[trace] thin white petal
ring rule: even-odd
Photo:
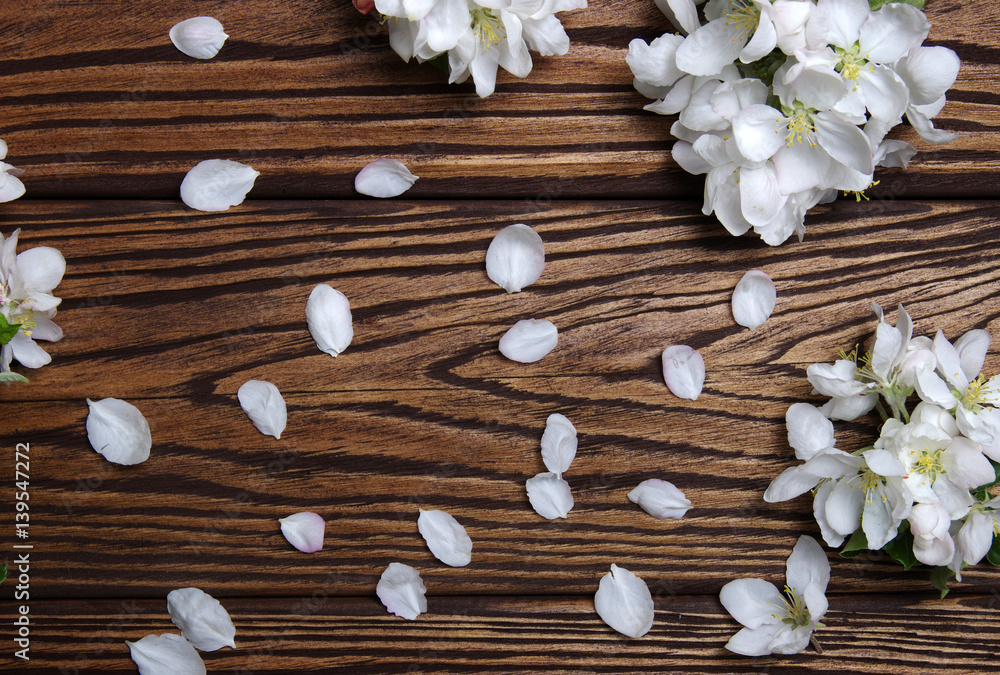
[[[693,504],[686,498],[685,494],[670,482],[658,479],[646,479],[628,494],[628,499],[637,504],[646,512],[659,519],[675,519],[683,517]]]
[[[751,270],[744,275],[735,288],[732,299],[732,310],[737,323],[752,330],[763,324],[774,309],[776,301],[776,289],[774,283],[766,273],[758,270]]]
[[[546,422],[546,427],[541,439],[541,451],[543,462],[549,471],[559,475],[567,471],[576,455],[578,444],[577,431],[571,422],[563,415],[557,413],[549,416]]]
[[[249,166],[232,160],[212,159],[200,162],[185,175],[180,188],[181,199],[189,207],[202,211],[213,212],[224,211],[243,202],[260,173]]]
[[[106,398],[96,402],[87,399],[89,410],[86,426],[89,440],[93,448],[111,462],[124,465],[133,465],[145,461],[149,456],[151,445],[151,435],[149,425],[140,411],[131,404],[116,398]]]
[[[173,622],[181,631],[182,635],[196,648],[202,651],[214,651],[226,646],[235,648],[235,627],[228,613],[216,599],[199,589],[190,587],[171,591],[167,596],[167,608]]]
[[[261,433],[274,436],[278,440],[286,425],[287,418],[286,405],[277,387],[270,382],[255,380],[249,380],[238,389],[238,399],[241,406],[250,418],[254,425]]]
[[[376,588],[376,594],[391,614],[413,621],[418,615],[427,611],[426,589],[418,571],[412,567],[401,563],[392,562],[382,574]]]
[[[319,349],[335,357],[348,347],[353,338],[352,318],[349,301],[344,294],[325,284],[320,284],[315,287],[310,294],[306,307],[306,315],[308,328]]]
[[[366,165],[355,177],[355,190],[362,194],[380,198],[387,198],[399,196],[405,192],[414,184],[418,177],[410,172],[403,163],[397,160],[386,158],[381,158]]]
[[[170,39],[177,49],[187,55],[197,59],[209,59],[213,57],[219,52],[228,36],[224,31],[222,24],[214,18],[205,16],[191,18],[180,22],[170,28],[169,35]]]
[[[820,481],[822,477],[807,471],[801,465],[787,468],[771,481],[763,496],[765,502],[772,503],[780,502],[795,498],[814,488]]]
[[[452,516],[446,512],[439,510],[421,510],[418,519],[418,530],[425,541],[432,554],[440,561],[452,567],[462,567],[468,565],[471,561],[472,542],[464,527]]]
[[[596,611],[602,620],[615,630],[625,635],[635,638],[641,637],[649,631],[652,626],[654,618],[654,604],[649,590],[645,582],[631,572],[612,563],[611,571],[602,578],[594,599]]]
[[[958,353],[962,370],[969,381],[974,380],[981,372],[991,341],[990,332],[980,329],[975,329],[969,331],[960,337],[954,344],[955,349]]]
[[[771,654],[775,642],[780,640],[791,631],[790,625],[782,623],[774,623],[772,624],[765,624],[753,629],[749,628],[743,628],[732,637],[725,646],[729,651],[745,656],[760,656]]]
[[[756,629],[762,625],[779,622],[775,615],[783,616],[785,607],[782,595],[774,585],[761,579],[747,578],[730,581],[720,590],[720,601],[730,614],[740,623],[750,629]]]
[[[527,496],[532,507],[538,514],[547,519],[566,518],[574,503],[569,484],[553,472],[541,473],[526,481]]]
[[[816,540],[807,535],[801,535],[786,563],[786,582],[789,587],[802,595],[807,587],[812,586],[824,592],[830,580],[831,569],[828,557]],[[817,620],[821,617],[813,617]]]
[[[491,241],[486,254],[486,269],[488,277],[509,293],[518,292],[538,279],[543,271],[545,259],[542,239],[533,229],[523,224],[516,224],[503,228]]]
[[[662,357],[662,368],[665,381],[670,391],[677,397],[696,401],[702,390],[705,377],[705,367],[703,357],[696,351],[690,347],[683,345],[674,345],[664,350]]]
[[[125,642],[129,647],[131,657],[138,667],[140,675],[206,675],[206,668],[201,658],[193,646],[183,637],[173,634],[149,635],[135,642]]]
[[[530,320],[520,320],[502,336],[499,342],[499,350],[506,358],[523,363],[529,363],[538,361],[554,349],[557,344],[558,338],[557,329],[553,323],[547,320]]]
[[[312,512],[301,512],[279,519],[281,531],[287,540],[298,550],[307,553],[317,552],[322,549],[325,530],[325,522],[321,516]]]

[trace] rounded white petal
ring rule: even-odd
[[[776,301],[776,291],[774,283],[766,273],[758,270],[751,270],[744,275],[735,288],[732,299],[732,310],[737,323],[752,330],[763,324],[774,309]]]
[[[968,380],[974,380],[981,372],[991,341],[990,332],[980,329],[973,329],[961,336],[954,344],[955,349],[958,353],[961,367]]]
[[[865,493],[858,488],[852,486],[848,480],[840,480],[830,495],[827,502],[826,519],[830,527],[840,535],[849,535],[856,531],[860,525],[860,521],[865,499]]]
[[[763,625],[778,623],[785,612],[784,598],[773,584],[758,578],[747,578],[730,581],[720,590],[720,601],[730,614],[740,623],[750,629],[755,629]]]
[[[941,460],[949,481],[962,488],[971,489],[996,481],[995,470],[978,445],[962,437],[958,437],[951,442],[942,454]]]
[[[218,53],[229,36],[224,32],[222,24],[214,18],[206,16],[192,18],[179,22],[170,29],[169,34],[170,39],[177,49],[187,55],[197,59],[210,59]]]
[[[344,294],[325,284],[320,284],[313,289],[306,304],[306,315],[308,328],[319,349],[335,357],[348,347],[353,338],[352,318],[349,301]]]
[[[773,156],[781,148],[786,146],[787,121],[779,111],[767,104],[753,104],[745,108],[734,117],[732,122],[734,135],[740,153],[752,162],[762,162]]]
[[[418,571],[412,567],[401,563],[392,562],[382,574],[376,588],[376,594],[391,614],[413,621],[418,615],[427,611],[426,589]]]
[[[270,382],[255,380],[249,380],[239,388],[237,393],[240,404],[255,426],[261,433],[273,436],[278,440],[286,425],[287,418],[286,405],[277,387]]]
[[[51,356],[29,336],[23,332],[17,332],[8,343],[11,354],[24,366],[30,368],[39,368],[51,362]]]
[[[810,404],[801,402],[791,405],[786,413],[786,424],[789,445],[795,450],[795,454],[798,459],[807,460],[834,447],[835,443],[834,430],[832,422],[824,416],[822,412]]]
[[[673,34],[664,34],[647,45],[645,41],[637,38],[630,42],[626,61],[635,77],[645,83],[657,86],[670,86],[685,74],[675,66],[675,54],[678,47],[683,41],[683,37]]]
[[[49,293],[59,284],[65,272],[66,262],[61,252],[54,248],[43,246],[23,251],[16,256],[13,275],[17,283],[29,296],[35,293]],[[34,307],[38,312],[48,308]]]
[[[686,498],[685,494],[670,482],[659,479],[646,479],[628,494],[628,499],[639,506],[649,514],[659,519],[677,519],[683,517],[693,504]]]
[[[206,675],[206,669],[202,659],[190,642],[177,634],[164,634],[162,635],[148,635],[135,642],[125,642],[129,647],[131,658],[137,665],[140,675]]]
[[[355,177],[355,190],[361,194],[381,198],[387,198],[399,196],[409,189],[415,182],[419,178],[410,172],[402,162],[394,159],[380,158],[366,165]]]
[[[538,279],[543,271],[545,259],[543,242],[540,236],[531,228],[523,224],[514,224],[503,229],[494,237],[488,248],[486,256],[486,270],[489,278],[510,293],[518,292]]]
[[[960,67],[960,60],[956,53],[947,47],[939,46],[922,46],[913,50],[898,62],[894,68],[907,85],[910,95],[910,102],[914,105],[930,105],[941,99],[956,80]]]
[[[523,363],[537,362],[556,347],[558,339],[557,329],[553,323],[547,320],[530,320],[520,320],[502,336],[499,342],[499,350],[506,358]]]
[[[96,402],[87,399],[89,410],[86,425],[89,441],[94,449],[111,462],[123,465],[133,465],[145,461],[149,456],[151,445],[151,435],[149,425],[140,411],[131,404],[117,398],[106,398]]]
[[[963,561],[970,565],[974,565],[981,561],[987,554],[991,547],[994,535],[994,519],[992,514],[974,511],[969,514],[958,533],[956,542],[958,549],[961,553]]]
[[[816,540],[809,536],[801,535],[786,563],[786,585],[800,594],[805,594],[807,588],[813,587],[821,592],[825,592],[830,579],[831,569],[828,557]],[[819,620],[822,616],[814,616],[813,620]]]
[[[703,358],[699,353],[690,347],[683,345],[675,345],[667,348],[662,355],[662,368],[665,381],[670,391],[677,397],[696,401],[702,390],[705,377],[705,366]]]
[[[439,510],[421,510],[418,519],[418,530],[433,555],[439,560],[447,565],[454,567],[462,567],[468,565],[471,561],[472,542],[464,527],[452,516],[446,512]]]
[[[527,496],[532,507],[538,514],[547,519],[566,518],[574,503],[569,484],[553,472],[541,473],[526,481]]]
[[[279,519],[281,531],[285,537],[297,550],[307,553],[317,552],[322,549],[325,530],[325,522],[321,516],[312,512],[301,512]]]
[[[724,19],[718,19],[701,26],[685,38],[684,42],[676,49],[676,65],[680,70],[695,75],[715,75],[722,72],[724,67],[733,63],[740,54],[746,44],[748,35]]]
[[[874,162],[872,150],[868,138],[860,128],[833,112],[819,112],[814,115],[815,133],[818,144],[836,161],[862,174],[871,174],[874,170]]]
[[[541,439],[541,452],[543,461],[546,467],[550,472],[559,475],[568,470],[576,454],[578,445],[577,431],[572,423],[563,415],[557,413],[549,416],[546,421],[546,427]]]
[[[199,589],[190,587],[171,591],[167,596],[167,608],[173,622],[181,631],[182,635],[196,648],[202,651],[214,651],[226,646],[235,648],[235,627],[228,613],[216,599]]]
[[[780,502],[795,498],[816,487],[822,477],[807,471],[801,465],[787,468],[770,483],[763,496],[765,502],[772,503]]]
[[[725,647],[732,652],[745,656],[761,656],[770,654],[775,650],[776,644],[784,642],[793,631],[788,624],[779,623],[765,624],[757,628],[743,628],[729,640]]]
[[[243,202],[247,194],[252,188],[256,179],[260,174],[250,166],[231,160],[211,159],[200,162],[185,175],[180,188],[181,199],[189,207],[202,211],[213,212],[224,211]]]
[[[630,637],[637,638],[647,633],[652,626],[654,618],[654,604],[648,587],[641,579],[629,571],[612,564],[611,571],[602,578],[594,599],[596,611],[602,620],[615,630]]]
[[[24,184],[15,176],[8,172],[11,167],[0,161],[0,203],[12,201],[24,195],[26,190]]]
[[[892,2],[884,4],[881,9],[871,14],[868,20],[861,29],[859,42],[861,56],[872,63],[893,64],[904,56],[912,49],[920,45],[927,36],[931,26],[923,12],[909,4]]]

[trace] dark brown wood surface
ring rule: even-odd
[[[470,84],[447,86],[440,71],[399,61],[371,20],[333,2],[84,3],[37,0],[0,9],[0,136],[11,146],[7,161],[25,169],[26,198],[0,206],[0,232],[22,228],[22,246],[55,245],[68,258],[57,321],[67,333],[29,385],[0,388],[0,431],[8,459],[0,471],[4,558],[12,560],[14,444],[31,442],[31,662],[12,657],[13,584],[0,586],[5,615],[0,667],[15,672],[136,672],[124,641],[172,631],[164,596],[176,587],[197,586],[219,598],[237,623],[237,649],[204,655],[210,672],[463,673],[993,672],[998,648],[1000,571],[982,563],[941,601],[922,571],[905,572],[878,553],[847,561],[831,550],[830,612],[817,634],[824,653],[745,660],[722,649],[739,627],[716,599],[723,583],[743,576],[783,583],[786,558],[799,534],[817,534],[808,496],[782,504],[764,504],[762,490],[794,459],[785,439],[784,413],[793,401],[813,401],[804,369],[870,337],[875,301],[891,312],[904,302],[921,334],[985,328],[999,338],[1000,16],[994,3],[931,0],[931,42],[958,50],[964,66],[937,125],[967,135],[953,145],[920,148],[909,171],[884,170],[870,202],[839,201],[809,213],[805,240],[773,248],[749,237],[736,239],[700,213],[701,179],[685,176],[669,159],[671,119],[644,112],[623,59],[631,37],[655,38],[669,26],[651,3],[602,2],[564,17],[574,47],[566,57],[538,58],[528,80],[500,76],[496,95],[480,101]],[[565,413],[580,432],[580,451],[567,476],[577,502],[567,521],[546,522],[528,506],[523,482],[543,469],[538,447],[546,416]],[[134,403],[149,419],[154,441],[150,459],[134,468],[108,464],[86,441],[87,400],[114,396]],[[240,159],[263,172],[247,202],[220,215],[191,211],[176,198],[180,180],[194,162],[213,157]],[[639,573],[654,594],[658,617],[650,634],[636,641],[613,632],[593,612],[592,595],[612,562]],[[485,276],[485,249],[498,229],[518,221],[531,225],[546,242],[546,273],[524,292],[508,296]],[[351,298],[356,338],[336,360],[318,351],[305,326],[305,299],[318,283],[329,283]],[[434,560],[416,531],[419,508],[445,508],[466,525],[474,542],[472,565],[452,569]],[[416,566],[428,588],[429,612],[412,623],[387,614],[373,593],[378,576],[393,560]],[[289,405],[289,424],[280,441],[257,433],[236,402],[237,387],[250,378],[277,384]],[[521,318],[548,318],[560,328],[559,348],[535,365],[507,362],[495,348],[500,335]],[[753,333],[734,324],[731,290],[749,268],[767,271],[777,284],[778,306],[766,324]],[[197,63],[177,52],[165,37],[173,22],[202,13],[219,17],[232,37],[215,60]],[[422,177],[402,199],[360,200],[351,187],[357,169],[378,156],[396,156]],[[689,344],[704,354],[708,375],[698,402],[675,399],[663,384],[659,356],[669,344]],[[650,476],[674,481],[695,504],[681,521],[656,521],[626,499],[629,489]],[[308,555],[293,550],[280,535],[277,518],[302,510],[317,511],[328,520],[324,551]],[[872,441],[874,428],[864,421],[837,425],[838,446],[851,451]],[[1000,372],[1000,355],[992,348],[985,371]]]

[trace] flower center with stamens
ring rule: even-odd
[[[933,451],[928,448],[919,452],[914,467],[916,471],[927,476],[932,481],[936,480],[941,473],[945,473],[941,457],[943,449]]]
[[[724,15],[727,24],[734,27],[746,36],[752,35],[756,30],[760,20],[761,10],[750,0],[731,0],[731,11]]]
[[[977,411],[982,408],[982,403],[984,403],[986,398],[992,395],[992,391],[988,380],[981,375],[970,383],[964,394],[959,397],[960,404],[968,410]]]
[[[493,14],[491,10],[484,8],[475,8],[470,11],[472,19],[471,26],[479,39],[483,44],[485,48],[489,48],[498,44],[506,37],[506,33],[500,18]]]
[[[789,588],[786,584],[784,591],[788,599],[783,599],[786,610],[786,616],[781,619],[782,622],[792,626],[794,628],[808,626],[811,622],[810,614],[801,595],[797,594],[794,588]]]
[[[868,62],[864,58],[860,57],[860,46],[857,41],[850,49],[846,50],[839,48],[835,48],[835,52],[841,58],[835,66],[835,70],[841,74],[845,79],[853,81],[857,83],[862,68],[868,67]]]
[[[816,143],[810,136],[815,130],[815,125],[812,118],[811,110],[806,108],[801,102],[795,100],[794,107],[782,109],[787,118],[786,147],[790,148],[796,143],[802,143],[804,136],[811,147],[815,147]]]
[[[20,331],[29,337],[31,336],[33,331],[37,326],[37,325],[33,317],[28,315],[22,315],[11,318],[10,325],[20,325]]]

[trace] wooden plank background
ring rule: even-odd
[[[210,672],[462,673],[991,672],[999,644],[1000,572],[984,564],[970,570],[942,602],[921,571],[904,572],[877,553],[846,561],[831,551],[830,613],[817,635],[824,652],[746,660],[722,649],[737,627],[716,599],[724,582],[749,575],[783,583],[785,559],[799,534],[817,534],[808,498],[773,505],[762,502],[763,488],[794,459],[785,439],[784,412],[795,401],[812,399],[804,368],[867,339],[875,325],[870,303],[907,305],[923,335],[940,327],[950,338],[976,327],[1000,336],[997,208],[1000,204],[1000,12],[993,3],[930,0],[931,42],[958,50],[964,65],[937,125],[966,136],[945,147],[922,145],[908,127],[895,132],[921,150],[908,171],[880,170],[872,202],[839,201],[810,213],[805,241],[772,248],[748,237],[736,239],[700,212],[701,183],[670,162],[669,119],[643,112],[624,59],[630,38],[653,38],[669,28],[652,3],[609,1],[563,16],[573,45],[567,57],[539,58],[526,81],[500,75],[496,94],[480,101],[471,84],[447,86],[438,70],[399,61],[381,28],[346,4],[320,1],[213,3],[35,0],[0,9],[0,98],[10,163],[25,169],[26,197],[0,206],[0,231],[22,227],[22,246],[55,245],[68,258],[58,322],[67,333],[29,385],[1,389],[3,448],[31,442],[32,661],[15,663],[8,619],[0,665],[16,672],[136,672],[123,641],[173,630],[163,600],[174,587],[197,586],[221,599],[236,621],[238,648],[204,655]],[[580,431],[580,453],[567,475],[577,503],[566,521],[544,521],[527,504],[523,482],[543,469],[537,447],[547,415],[567,414]],[[137,404],[151,424],[154,445],[150,460],[133,468],[108,464],[86,442],[86,400],[112,396]],[[221,215],[193,212],[176,199],[180,180],[193,163],[213,156],[246,161],[262,172],[248,202]],[[658,617],[650,634],[635,641],[611,631],[593,612],[592,595],[612,562],[639,573],[654,593]],[[545,240],[547,265],[538,283],[510,297],[485,277],[485,250],[496,231],[516,221],[530,224]],[[336,360],[318,351],[305,328],[304,301],[317,283],[330,283],[351,298],[356,339]],[[418,508],[445,508],[466,525],[474,541],[473,564],[453,569],[434,561],[415,529]],[[388,615],[373,594],[378,577],[392,560],[417,566],[428,588],[430,611],[412,623]],[[778,306],[767,324],[752,333],[734,324],[729,305],[732,288],[747,269],[764,269],[778,285]],[[238,406],[235,390],[252,377],[276,383],[289,405],[289,426],[280,441],[257,433]],[[560,346],[538,364],[515,364],[499,356],[495,343],[510,324],[529,317],[551,319],[560,329]],[[396,156],[422,177],[401,200],[360,200],[351,187],[357,169],[378,156]],[[708,364],[705,391],[696,403],[673,398],[663,385],[658,355],[676,342],[697,347]],[[165,34],[174,22],[200,13],[218,17],[232,37],[215,60],[197,63],[175,51]],[[627,491],[649,476],[672,480],[695,505],[680,521],[657,522],[626,500]],[[319,511],[328,521],[324,551],[305,556],[287,546],[276,519],[299,510]],[[837,424],[839,446],[850,450],[871,441],[870,424]],[[0,514],[12,513],[13,459],[1,468]],[[0,587],[7,618],[17,611],[10,582]],[[3,524],[5,558],[12,559],[13,523]],[[1000,371],[993,348],[985,370]]]

